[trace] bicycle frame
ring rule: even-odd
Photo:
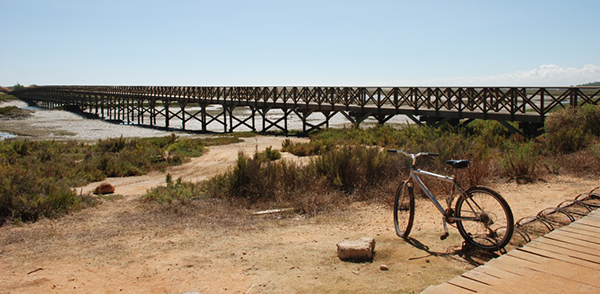
[[[414,182],[418,184],[421,189],[430,199],[434,204],[439,211],[444,215],[446,210],[443,207],[437,200],[433,194],[422,181],[418,176],[419,174],[428,176],[432,177],[448,182],[452,182],[455,187],[456,188],[460,189],[456,183],[453,177],[446,176],[429,172],[414,168],[411,168],[410,177]],[[454,198],[452,194],[449,202]],[[463,191],[458,191],[461,192]]]
[[[469,220],[471,221],[478,220],[478,218],[470,217],[456,217],[453,215],[447,215],[446,209],[442,206],[433,194],[421,180],[418,175],[423,175],[439,179],[453,184],[453,188],[462,196],[464,193],[463,189],[460,186],[455,179],[455,177],[446,176],[426,171],[411,167],[410,172],[410,177],[415,182],[416,182],[421,189],[428,197],[432,201],[434,205],[440,212],[444,217],[445,215],[445,220],[453,221],[462,220]],[[447,200],[447,207],[450,208],[454,198],[455,193],[451,193],[450,197]]]
[[[447,223],[454,224],[465,241],[479,248],[490,251],[502,249],[510,242],[514,229],[512,213],[508,204],[497,192],[485,187],[473,186],[464,191],[457,179],[457,170],[469,166],[469,160],[449,160],[445,162],[455,168],[452,176],[443,175],[419,169],[417,165],[417,159],[421,157],[440,156],[436,153],[424,152],[413,154],[400,150],[387,149],[391,153],[401,153],[413,160],[410,167],[408,179],[401,183],[397,190],[394,203],[394,222],[396,233],[399,237],[407,239],[413,224],[415,212],[414,186],[419,186],[435,206],[442,216],[444,232],[440,237],[442,241],[449,236]],[[420,176],[425,176],[452,183],[452,190],[446,200],[446,209],[442,205],[421,179]],[[475,224],[465,226],[465,222],[475,222]]]

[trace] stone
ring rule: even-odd
[[[388,271],[389,269],[390,268],[386,265],[382,264],[381,266],[380,264],[380,270],[384,271]]]
[[[367,261],[372,261],[373,259],[375,247],[375,242],[374,238],[368,237],[364,237],[360,239],[352,241],[348,240],[343,240],[337,244],[337,250],[338,256],[341,260],[348,261],[360,262]]]
[[[109,183],[108,182],[104,182],[102,183],[94,189],[93,193],[96,194],[111,194],[115,192],[115,187]]]

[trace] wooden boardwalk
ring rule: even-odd
[[[600,211],[597,210],[571,224],[551,232],[535,240],[521,248],[514,249],[506,254],[440,285],[429,287],[422,292],[427,294],[438,293],[591,293],[600,293]]]
[[[277,130],[287,134],[299,121],[304,133],[327,127],[334,118],[358,126],[368,119],[379,124],[390,123],[395,116],[405,117],[418,124],[439,125],[446,122],[456,125],[476,120],[496,120],[513,132],[520,132],[527,136],[541,133],[546,118],[553,110],[589,104],[600,105],[600,87],[560,87],[556,88],[518,87],[277,87],[247,87],[109,86],[41,86],[28,88],[10,93],[34,105],[50,108],[61,107],[93,117],[120,123],[170,129],[178,128],[182,130],[203,132],[221,130],[228,132],[250,130],[263,132]]]

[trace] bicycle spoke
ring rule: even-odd
[[[459,221],[457,226],[462,236],[469,242],[478,247],[488,250],[497,250],[505,246],[510,240],[514,227],[512,216],[512,212],[503,198],[495,192],[485,188],[478,187],[470,189],[466,192],[467,196],[458,199],[456,207],[456,216],[464,219]],[[474,220],[468,220],[469,218]]]

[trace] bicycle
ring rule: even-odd
[[[422,152],[413,154],[400,150],[390,150],[389,153],[400,153],[412,158],[412,163],[408,179],[400,184],[396,193],[394,205],[394,222],[396,234],[403,239],[407,239],[413,225],[415,213],[414,183],[416,183],[428,197],[443,216],[444,234],[440,237],[443,241],[449,236],[447,224],[456,224],[457,229],[466,242],[478,248],[490,251],[501,250],[508,244],[514,231],[514,224],[512,212],[506,200],[496,192],[486,187],[473,186],[465,190],[461,187],[457,179],[456,170],[468,167],[470,163],[468,159],[446,161],[454,170],[454,176],[447,176],[417,169],[417,159],[423,157],[440,156],[436,153]],[[453,183],[451,194],[446,199],[446,209],[438,202],[435,196],[420,179],[419,175],[431,177]],[[455,209],[450,208],[456,198]]]

